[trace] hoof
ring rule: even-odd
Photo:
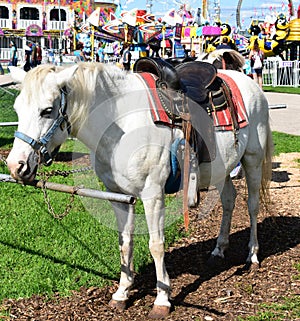
[[[110,300],[109,305],[110,307],[119,311],[122,312],[126,309],[126,301],[121,301],[113,300],[114,299]]]
[[[260,264],[256,262],[254,264],[253,262],[250,266],[250,272],[255,273],[258,271],[259,271],[260,268]]]
[[[162,319],[166,318],[169,314],[170,310],[170,307],[166,306],[162,306],[154,305],[153,309],[152,310],[149,314],[149,318],[154,319]]]
[[[217,268],[223,265],[224,263],[224,258],[218,257],[220,256],[211,255],[207,261],[207,263],[208,267],[213,268]]]

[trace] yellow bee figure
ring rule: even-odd
[[[283,13],[282,13],[278,15],[278,16],[275,23],[276,32],[272,39],[271,46],[271,48],[275,55],[281,55],[285,48],[285,40],[289,34],[289,23],[286,17]]]

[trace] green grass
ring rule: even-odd
[[[285,93],[295,94],[299,94],[300,90],[299,87],[277,87],[267,86],[263,86],[263,90],[266,92],[270,92]]]
[[[17,94],[19,93],[17,92],[19,91],[7,89],[9,90],[4,90],[6,91],[0,90],[0,122],[15,122],[18,120],[15,112],[13,108],[13,104]],[[0,127],[0,148],[10,148],[12,147],[14,131],[16,130],[16,127],[12,126],[13,127]]]
[[[108,227],[95,217],[83,204],[80,197],[76,197],[70,213],[62,220],[57,220],[49,213],[41,190],[32,187],[5,183],[1,183],[0,196],[2,200],[0,207],[0,301],[7,298],[29,297],[34,294],[43,294],[50,295],[58,291],[61,295],[68,294],[70,290],[77,290],[82,286],[88,287],[93,285],[101,287],[118,278],[120,271],[118,244],[118,236],[116,231]],[[138,272],[144,269],[146,265],[152,261],[148,248],[148,235],[142,234],[135,236],[135,247],[134,251],[135,269]],[[70,199],[70,195],[56,192],[48,191],[50,199],[56,213],[62,213]],[[167,246],[180,236],[178,232],[178,223],[174,222],[167,231]],[[51,178],[51,181],[73,185],[73,177],[66,178],[58,177]],[[97,205],[101,208],[110,208],[107,201],[98,201]],[[63,170],[69,168],[56,163],[53,168]],[[7,172],[6,167],[2,164],[1,172]],[[107,217],[114,217],[111,210]]]
[[[284,153],[299,152],[300,150],[300,136],[297,136],[283,133],[279,132],[272,132],[272,134],[274,145],[274,155],[279,155],[280,153]]]
[[[72,290],[77,290],[82,286],[88,287],[93,285],[101,287],[119,278],[120,270],[120,262],[118,244],[118,234],[115,229],[108,227],[102,217],[113,222],[114,218],[110,204],[106,201],[98,200],[91,201],[91,209],[86,204],[81,197],[76,196],[70,212],[63,220],[56,220],[48,211],[42,191],[32,187],[6,183],[0,183],[0,246],[0,302],[6,298],[30,297],[34,294],[44,294],[50,296],[56,291],[65,296]],[[152,261],[148,248],[148,234],[137,234],[135,238],[134,256],[135,260],[135,271],[140,272]],[[13,95],[0,91],[0,122],[17,121],[17,115],[12,108],[17,92],[9,90]],[[49,196],[55,213],[63,213],[66,206],[70,200],[70,195],[56,192],[48,191]],[[7,149],[12,147],[14,131],[17,127],[0,127],[0,148]],[[166,235],[166,247],[180,236],[178,232],[178,224],[183,220],[178,220],[174,224],[170,223]],[[50,181],[71,185],[78,181],[77,173],[66,177],[52,177]],[[62,146],[61,151],[74,151],[87,152],[75,141],[69,140]],[[56,162],[45,171],[60,170],[71,170],[72,166]],[[3,161],[0,165],[0,173],[9,173]],[[140,203],[137,210],[142,213],[143,209]],[[94,207],[97,215],[90,210]],[[167,200],[171,205],[173,200]]]
[[[256,316],[252,316],[245,318],[238,317],[238,321],[271,321],[298,320],[300,316],[300,296],[294,296],[289,298],[284,298],[281,303],[265,304],[261,304],[259,308],[260,308],[260,312]]]

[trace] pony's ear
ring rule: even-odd
[[[12,79],[17,83],[21,83],[23,82],[25,77],[27,73],[22,69],[14,66],[9,66],[10,74]]]
[[[73,77],[78,68],[78,65],[74,65],[74,66],[66,68],[61,71],[59,71],[56,75],[57,83],[59,87],[62,87],[68,83]]]

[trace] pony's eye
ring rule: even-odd
[[[41,112],[41,117],[49,117],[53,110],[53,107],[49,107],[45,109]]]

